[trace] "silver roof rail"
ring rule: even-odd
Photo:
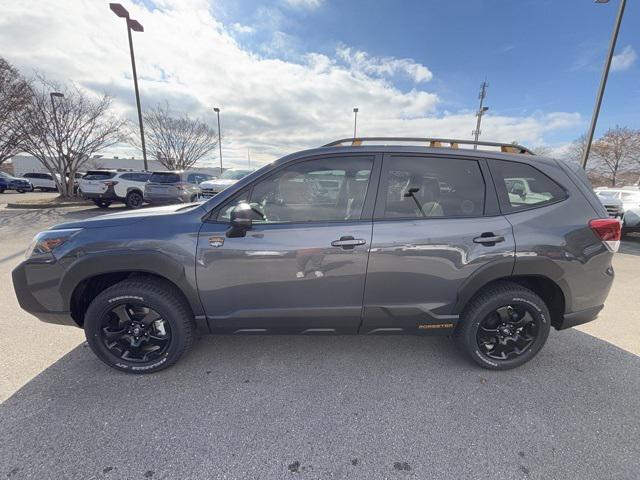
[[[501,152],[506,153],[514,153],[535,155],[530,149],[518,144],[480,141],[452,139],[411,137],[354,137],[337,140],[322,146],[324,147],[347,146],[359,146],[369,142],[393,142],[424,143],[428,144],[427,146],[434,148],[450,148],[457,149],[461,145],[480,146],[499,147]]]

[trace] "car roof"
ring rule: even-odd
[[[539,163],[557,165],[556,160],[552,158],[535,155],[515,153],[510,153],[488,150],[476,150],[464,148],[431,147],[415,145],[360,145],[356,146],[336,146],[312,148],[287,155],[273,162],[274,167],[299,158],[315,156],[338,154],[376,154],[380,153],[411,154],[422,154],[431,156],[481,158],[490,158],[525,163],[533,165]]]

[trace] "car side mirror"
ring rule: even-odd
[[[242,202],[234,207],[230,214],[230,226],[226,233],[227,237],[234,238],[246,236],[246,232],[252,228],[253,219],[256,217],[256,214],[248,203]]]

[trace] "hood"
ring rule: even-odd
[[[201,208],[201,203],[192,203],[190,204],[180,204],[149,208],[145,208],[138,210],[130,210],[109,214],[101,215],[91,218],[83,220],[55,225],[52,229],[77,228],[94,228],[118,226],[141,222],[151,218],[176,215],[188,211],[192,211],[197,208]]]
[[[211,180],[203,182],[199,185],[202,187],[210,187],[223,186],[227,187],[232,185],[238,182],[238,180],[230,179],[218,179],[214,180]]]

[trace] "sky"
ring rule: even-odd
[[[544,146],[561,157],[569,144],[587,130],[619,1],[599,4],[589,0],[418,0],[392,1],[274,0],[263,2],[248,0],[122,0],[124,6],[144,27],[144,33],[133,33],[143,109],[166,101],[175,113],[188,112],[217,128],[213,106],[221,108],[224,166],[246,166],[248,154],[254,167],[301,149],[315,147],[353,134],[353,107],[358,107],[358,135],[472,138],[480,84],[486,79],[489,84],[485,104],[490,108],[483,119],[481,140],[516,142],[532,147]],[[71,82],[96,94],[106,92],[114,97],[114,112],[135,121],[136,111],[125,23],[110,11],[106,0],[0,0],[0,53],[29,77],[36,71],[58,82]],[[596,134],[618,125],[640,128],[640,1],[629,1],[626,9]],[[141,156],[126,145],[116,145],[104,154]],[[218,165],[217,151],[202,163]]]

